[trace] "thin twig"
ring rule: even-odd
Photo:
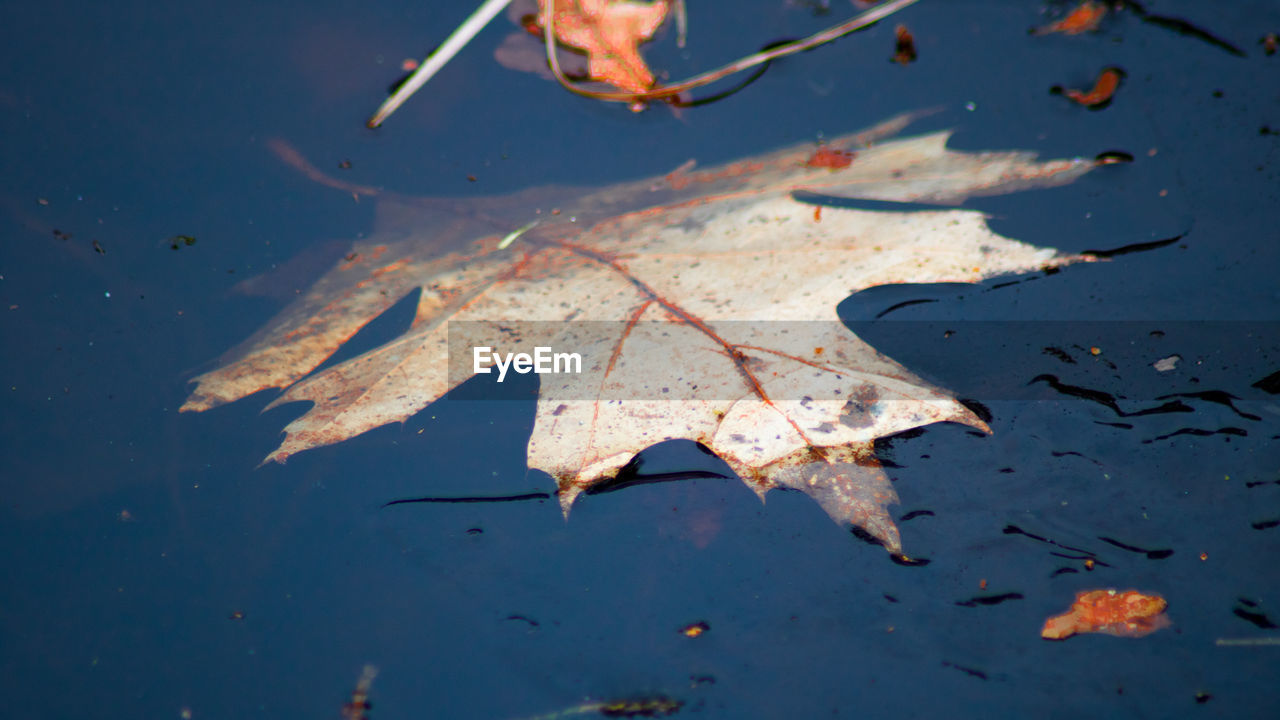
[[[1215,645],[1220,646],[1232,647],[1249,646],[1280,646],[1280,637],[1271,636],[1269,637],[1222,638],[1215,639]]]
[[[746,57],[717,69],[679,83],[664,86],[642,93],[596,91],[575,85],[566,78],[560,68],[555,54],[554,11],[555,0],[546,0],[544,26],[548,61],[555,76],[562,86],[574,93],[601,100],[630,103],[633,110],[642,109],[646,101],[670,97],[692,89],[709,84],[739,71],[823,44],[870,25],[913,4],[919,0],[891,0],[868,10],[845,22],[832,27],[804,39]]]
[[[413,94],[419,89],[509,4],[512,0],[485,0],[485,2],[454,31],[435,52],[428,56],[412,75],[386,99],[366,124],[370,128],[378,127]]]
[[[674,9],[677,31],[677,48],[683,48],[686,46],[687,34],[687,16],[685,0],[674,0]]]

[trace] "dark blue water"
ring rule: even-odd
[[[684,702],[680,714],[713,717],[1172,716],[1273,717],[1280,713],[1280,646],[1217,646],[1216,639],[1280,639],[1280,396],[1264,379],[1280,370],[1279,56],[1264,56],[1257,39],[1280,26],[1275,3],[1148,2],[1148,11],[1189,19],[1245,50],[1246,58],[1122,13],[1097,36],[1030,38],[1042,2],[922,2],[900,16],[916,35],[920,61],[905,68],[890,63],[893,22],[778,65],[741,94],[702,108],[637,114],[580,99],[491,59],[509,26],[488,30],[377,134],[361,127],[406,58],[432,48],[467,11],[450,3],[313,3],[297,9],[249,3],[9,3],[0,9],[0,306],[5,351],[0,359],[0,539],[6,576],[0,595],[0,688],[10,717],[338,718],[364,663],[378,666],[371,718],[522,718],[571,709],[591,700],[662,695]],[[190,377],[260,326],[324,267],[301,259],[265,286],[237,284],[300,257],[341,255],[340,243],[373,231],[373,204],[315,184],[276,160],[264,143],[279,136],[327,170],[350,160],[344,179],[419,195],[490,195],[551,183],[602,185],[666,172],[695,156],[704,166],[867,126],[899,111],[942,105],[920,128],[956,127],[954,148],[1031,148],[1051,157],[1127,149],[1138,162],[1088,176],[1071,187],[975,201],[1000,233],[1069,251],[1113,248],[1181,236],[1174,244],[1007,285],[890,288],[862,293],[840,306],[863,336],[912,369],[991,410],[992,437],[947,424],[882,443],[899,494],[904,546],[930,564],[906,568],[834,524],[806,496],[774,492],[764,506],[733,477],[653,483],[581,499],[567,523],[553,501],[382,506],[393,498],[547,493],[553,483],[524,465],[534,408],[529,402],[440,402],[404,423],[257,469],[297,407],[260,413],[271,392],[204,414],[178,414]],[[677,78],[833,21],[797,2],[691,3],[689,49],[676,51],[669,35],[648,54]],[[1046,643],[1038,629],[1082,588],[1135,587],[1168,597],[1173,627],[1137,641],[1093,635]],[[1130,77],[1109,109],[1090,113],[1046,92],[1052,84],[1086,85],[1103,65],[1122,65]],[[690,445],[675,443],[645,453],[646,472],[722,471]],[[362,340],[377,343],[408,321],[401,312]],[[1156,374],[1150,363],[1176,353],[1176,371]],[[701,620],[711,631],[693,640],[678,629]],[[988,606],[967,600],[1010,593],[1021,596]],[[1174,401],[1186,411],[1136,414]],[[172,235],[197,239],[173,251]]]

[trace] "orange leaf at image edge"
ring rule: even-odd
[[[1058,33],[1069,35],[1076,35],[1097,30],[1108,9],[1106,4],[1092,0],[1084,0],[1063,18],[1047,25],[1031,29],[1029,34],[1040,35]]]
[[[587,53],[589,64],[588,71],[591,79],[611,84],[624,92],[645,92],[653,87],[655,79],[639,52],[638,45],[650,39],[666,18],[667,6],[665,2],[640,3],[629,0],[556,0],[554,19],[555,36],[559,42]],[[541,26],[546,27],[547,0],[539,0]]]
[[[1049,618],[1040,633],[1045,639],[1061,640],[1077,633],[1100,633],[1123,637],[1142,637],[1170,625],[1170,621],[1164,613],[1168,603],[1157,594],[1145,595],[1135,590],[1120,592],[1113,589],[1078,592],[1075,602],[1066,614]]]

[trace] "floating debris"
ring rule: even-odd
[[[683,702],[661,695],[649,697],[609,701],[600,705],[599,712],[602,716],[631,718],[636,717],[662,717],[674,714],[683,706]]]
[[[1099,110],[1105,108],[1110,102],[1126,76],[1125,70],[1113,66],[1102,69],[1093,88],[1088,91],[1066,88],[1057,84],[1049,89],[1051,94],[1061,94],[1091,110]]]
[[[368,712],[373,707],[369,699],[369,691],[371,684],[378,672],[377,668],[370,664],[365,664],[356,687],[352,692],[349,701],[342,706],[342,716],[344,720],[369,720]]]
[[[900,24],[895,29],[896,46],[894,54],[891,59],[892,61],[905,66],[913,62],[917,59],[917,54],[913,37],[906,26]]]
[[[1024,597],[1021,593],[1013,592],[991,595],[976,596],[964,601],[956,601],[955,604],[961,607],[972,607],[993,606],[1004,602],[1023,599]]]
[[[1147,11],[1144,6],[1136,0],[1124,0],[1123,6],[1132,11],[1144,22],[1189,37],[1198,39],[1238,57],[1246,57],[1245,53],[1233,44],[1186,20],[1179,18],[1154,14]]]
[[[1233,614],[1253,624],[1257,627],[1264,630],[1273,630],[1280,626],[1270,619],[1262,609],[1259,602],[1241,596],[1237,601],[1237,607],[1233,609]]]
[[[1085,0],[1064,17],[1057,21],[1043,26],[1031,28],[1028,32],[1033,35],[1040,35],[1058,33],[1069,35],[1075,35],[1095,31],[1109,10],[1106,4],[1092,0]]]
[[[1164,613],[1168,603],[1159,595],[1145,595],[1135,590],[1120,592],[1112,589],[1079,592],[1069,612],[1059,616],[1049,618],[1045,623],[1041,634],[1043,638],[1061,640],[1078,633],[1100,633],[1123,637],[1142,637],[1172,624]]]
[[[1100,165],[1106,165],[1130,163],[1134,161],[1133,155],[1124,151],[1118,150],[1110,150],[1098,154],[1095,158],[1095,162]]]
[[[176,235],[169,238],[170,248],[173,250],[177,250],[183,246],[193,246],[197,241],[195,237],[186,235]]]

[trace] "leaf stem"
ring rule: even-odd
[[[503,237],[497,246],[497,249],[501,250],[505,249],[509,246],[519,237],[526,232],[539,224],[540,220],[536,219],[509,233]]]

